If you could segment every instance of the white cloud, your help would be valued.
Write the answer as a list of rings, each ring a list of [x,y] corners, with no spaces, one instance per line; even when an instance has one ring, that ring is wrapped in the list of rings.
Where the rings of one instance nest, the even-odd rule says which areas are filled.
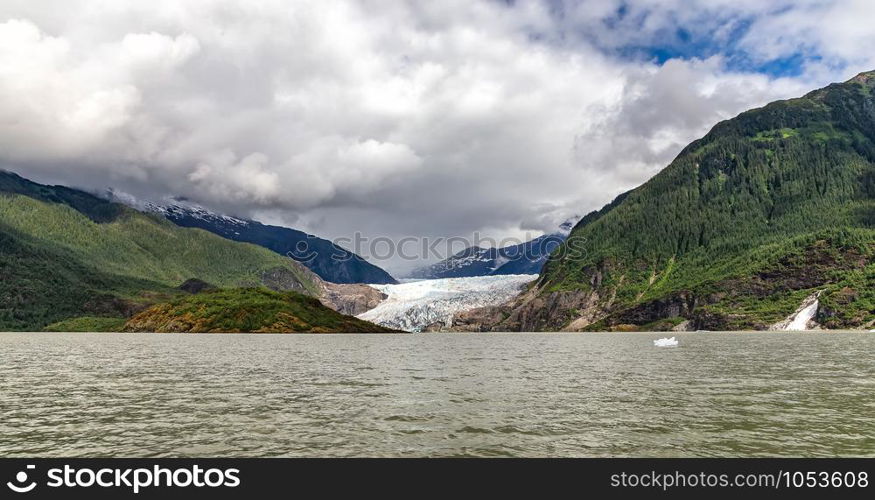
[[[279,174],[271,170],[268,156],[260,153],[252,153],[240,159],[231,151],[223,151],[213,155],[207,160],[198,164],[188,177],[197,190],[203,192],[205,196],[215,199],[224,199],[233,202],[238,201],[265,204],[277,199],[281,192],[279,184],[280,180]]]
[[[77,156],[100,144],[109,132],[126,123],[132,109],[139,101],[140,95],[136,88],[123,82],[107,85],[94,81],[81,66],[71,63],[71,46],[66,39],[44,35],[34,23],[27,20],[13,19],[0,23],[0,118],[0,149],[6,153],[7,159],[51,159]]]
[[[870,2],[719,0],[715,1],[595,0],[580,2],[514,2],[451,0],[432,2],[220,0],[130,2],[69,0],[62,10],[48,2],[9,0],[0,5],[0,163],[35,178],[99,189],[111,185],[140,197],[184,196],[214,208],[243,215],[268,214],[327,237],[348,236],[355,230],[373,236],[452,236],[487,230],[495,238],[549,228],[567,216],[597,208],[620,191],[639,184],[670,161],[685,144],[706,132],[715,122],[771,100],[796,95],[874,64]],[[802,51],[811,57],[801,76],[778,79],[730,68],[724,57],[673,59],[664,64],[620,54],[675,39],[681,27],[693,37],[707,37],[716,45],[735,43],[756,63]]]
[[[67,161],[78,162],[87,158],[97,163],[110,162],[126,156],[120,149],[131,146],[139,150],[149,139],[143,124],[152,110],[144,108],[144,93],[153,85],[163,85],[169,76],[199,50],[198,40],[187,34],[172,37],[155,33],[129,33],[120,41],[83,47],[64,37],[47,35],[32,20],[10,19],[0,23],[0,117],[0,145],[7,161]],[[142,161],[144,156],[133,156],[132,161]],[[146,157],[155,151],[142,151]]]
[[[125,35],[121,42],[121,50],[122,64],[128,67],[130,71],[139,73],[137,77],[144,78],[155,76],[153,72],[158,71],[160,76],[165,76],[166,72],[185,62],[201,49],[197,39],[186,33],[173,37],[154,32],[148,33],[130,33]]]
[[[282,168],[285,174],[285,204],[296,207],[312,207],[331,200],[340,193],[355,198],[367,198],[383,184],[411,172],[422,164],[422,160],[408,145],[376,141],[372,139],[361,141],[347,141],[337,137],[317,140],[303,153],[293,156]]]
[[[784,57],[800,52],[819,56],[809,64],[808,73],[822,77],[827,76],[838,67],[847,68],[852,72],[866,71],[875,68],[875,53],[869,49],[875,45],[875,33],[869,21],[875,16],[875,3],[868,0],[842,0],[833,2],[809,1],[794,4],[792,8],[785,8],[755,20],[751,29],[742,41],[743,47],[764,59]]]
[[[770,79],[762,75],[725,72],[719,56],[705,60],[670,60],[664,65],[629,69],[623,96],[611,105],[598,104],[589,111],[594,118],[577,137],[575,146],[579,165],[599,175],[599,184],[635,186],[669,163],[677,153],[693,139],[702,136],[717,122],[729,118],[749,108],[760,106],[782,97],[800,95],[806,91],[805,84],[789,79]]]

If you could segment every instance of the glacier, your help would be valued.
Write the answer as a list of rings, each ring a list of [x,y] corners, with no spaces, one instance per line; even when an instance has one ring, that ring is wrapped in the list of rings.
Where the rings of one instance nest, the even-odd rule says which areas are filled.
[[[357,316],[358,318],[392,328],[413,332],[419,332],[436,323],[451,327],[454,315],[467,310],[504,303],[518,295],[524,286],[537,278],[536,273],[522,275],[499,275],[457,278],[449,278],[413,281],[390,285],[369,285],[389,296],[375,308]]]

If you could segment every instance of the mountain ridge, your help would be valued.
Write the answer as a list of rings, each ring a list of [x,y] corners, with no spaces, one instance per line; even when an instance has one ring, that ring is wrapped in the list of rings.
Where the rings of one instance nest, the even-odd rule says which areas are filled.
[[[161,215],[179,226],[203,229],[228,239],[236,241],[255,244],[298,261],[328,282],[343,284],[394,284],[398,282],[389,273],[354,253],[340,247],[329,241],[296,229],[265,224],[257,221],[216,213],[199,205],[179,200],[169,200],[165,203],[148,202],[141,204],[145,210]]]
[[[448,258],[434,264],[418,268],[411,272],[408,277],[414,279],[435,279],[503,275],[538,274],[552,252],[561,245],[577,222],[577,216],[562,223],[555,232],[543,235],[525,242],[498,248],[494,247],[484,248],[476,246],[470,246]]]
[[[716,124],[705,136],[689,144],[664,170],[602,209],[583,218],[563,245],[563,251],[552,254],[534,288],[503,307],[472,312],[459,320],[459,329],[561,330],[664,329],[766,329],[783,320],[814,292],[820,294],[816,323],[828,328],[869,328],[875,321],[875,270],[872,265],[875,246],[875,72],[865,72],[847,81],[809,92],[803,97],[774,102]]]
[[[362,285],[345,285],[326,282],[300,263],[257,245],[232,241],[204,230],[180,227],[165,219],[73,188],[37,184],[9,171],[0,171],[0,330],[40,330],[52,324],[69,325],[118,325],[113,319],[127,318],[153,305],[187,294],[181,287],[197,291],[213,287],[225,289],[261,287],[283,292],[297,292],[322,299],[336,310],[357,314],[379,302],[381,294]]]

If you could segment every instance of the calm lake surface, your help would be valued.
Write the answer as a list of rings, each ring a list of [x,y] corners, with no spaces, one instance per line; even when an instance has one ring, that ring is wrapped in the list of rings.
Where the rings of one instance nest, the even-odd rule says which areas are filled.
[[[0,333],[0,456],[627,456],[875,456],[875,333],[678,333],[679,348],[655,348],[651,342],[661,334],[483,334],[357,335],[224,335]]]

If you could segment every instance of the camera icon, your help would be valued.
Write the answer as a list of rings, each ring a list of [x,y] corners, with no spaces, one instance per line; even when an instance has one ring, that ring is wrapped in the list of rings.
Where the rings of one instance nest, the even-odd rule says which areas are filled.
[[[28,484],[24,484],[28,481],[28,473],[25,471],[19,471],[15,477],[15,482],[7,482],[7,486],[13,491],[17,493],[26,493],[31,491],[38,485],[34,480]],[[27,465],[26,470],[35,470],[35,465]]]

